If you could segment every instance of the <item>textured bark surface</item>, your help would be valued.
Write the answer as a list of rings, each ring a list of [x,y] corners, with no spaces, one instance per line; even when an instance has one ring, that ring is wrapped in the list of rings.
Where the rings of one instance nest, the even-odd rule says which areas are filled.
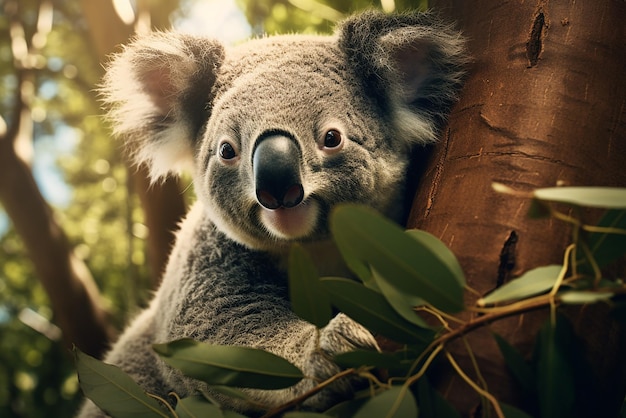
[[[531,220],[526,217],[530,201],[521,198],[501,195],[492,190],[491,182],[499,182],[521,191],[558,185],[626,186],[625,162],[626,153],[626,2],[613,0],[575,2],[563,0],[522,2],[444,0],[435,2],[434,7],[447,17],[456,20],[469,39],[469,46],[474,59],[462,97],[450,118],[441,140],[431,157],[415,198],[407,226],[425,229],[442,239],[458,257],[466,274],[469,286],[482,294],[534,267],[562,262],[563,250],[570,241],[569,226],[553,220]],[[614,402],[621,402],[624,384],[624,358],[618,360],[619,336],[602,313],[592,316],[574,316],[581,319],[575,323],[580,335],[588,335],[590,354],[607,387],[603,394]],[[512,384],[491,334],[486,329],[471,335],[469,339],[491,391],[500,399],[515,403],[517,388]],[[539,327],[547,312],[535,312],[495,323],[491,327],[528,355]],[[441,391],[467,416],[480,402],[466,384],[446,371],[439,381]],[[460,344],[451,348],[468,372],[472,370],[465,348]],[[467,304],[473,304],[477,297],[468,293]]]

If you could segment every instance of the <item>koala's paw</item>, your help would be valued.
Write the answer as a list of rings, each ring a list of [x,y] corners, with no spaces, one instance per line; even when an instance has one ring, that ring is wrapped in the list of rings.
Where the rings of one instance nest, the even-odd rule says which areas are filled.
[[[369,331],[359,324],[344,314],[340,313],[333,319],[321,331],[319,344],[319,348],[325,353],[332,356],[357,349],[378,350],[378,346],[375,339]]]
[[[318,383],[340,372],[340,368],[333,362],[333,356],[358,349],[373,350],[379,350],[376,341],[369,331],[345,315],[340,313],[320,331],[315,354],[311,358],[306,373],[315,379]],[[352,377],[338,380],[321,392],[304,402],[304,407],[319,410],[323,410],[344,399],[349,398],[355,389],[364,386],[365,382],[358,378]]]

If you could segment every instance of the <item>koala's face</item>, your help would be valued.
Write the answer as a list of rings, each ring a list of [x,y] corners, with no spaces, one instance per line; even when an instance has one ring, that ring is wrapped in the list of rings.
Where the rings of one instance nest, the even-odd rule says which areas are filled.
[[[334,206],[343,202],[363,203],[397,219],[402,210],[406,166],[413,145],[434,142],[439,125],[456,96],[465,60],[463,42],[458,33],[428,14],[386,15],[377,11],[351,17],[340,25],[334,36],[283,36],[251,41],[235,48],[225,48],[214,40],[175,33],[158,33],[138,39],[117,56],[107,70],[102,92],[117,134],[125,137],[136,161],[147,165],[154,180],[186,166],[194,171],[196,190],[215,225],[236,241],[257,249],[280,250],[293,241],[313,241],[328,238],[328,217]]]
[[[209,209],[213,220],[229,235],[238,241],[255,248],[274,249],[295,240],[308,241],[322,239],[328,236],[328,214],[334,206],[342,202],[364,203],[396,218],[402,209],[401,195],[408,150],[402,142],[393,140],[393,132],[384,115],[376,112],[377,106],[364,96],[355,94],[361,87],[345,66],[345,57],[335,44],[318,37],[280,37],[253,41],[228,54],[219,74],[211,115],[201,136],[201,148],[197,158],[196,190]]]

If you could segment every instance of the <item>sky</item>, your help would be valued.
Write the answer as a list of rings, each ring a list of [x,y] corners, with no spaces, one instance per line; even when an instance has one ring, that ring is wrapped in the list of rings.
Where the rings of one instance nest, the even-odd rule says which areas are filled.
[[[235,3],[235,0],[189,0],[181,2],[183,6],[172,22],[174,29],[187,33],[206,36],[217,39],[226,44],[232,44],[250,37],[252,31],[243,13]],[[45,199],[54,206],[62,208],[70,203],[72,194],[70,189],[63,179],[63,175],[56,163],[59,157],[72,152],[80,134],[72,128],[65,126],[58,126],[54,136],[39,137],[34,143],[33,162],[33,174]],[[8,229],[10,222],[5,214],[0,210],[0,236],[4,235]],[[128,1],[117,0],[116,3],[120,11],[132,12],[128,7]],[[46,86],[51,90],[54,94],[55,86]],[[44,93],[47,89],[41,88]]]
[[[174,20],[173,25],[177,30],[196,35],[205,35],[219,40],[226,44],[232,44],[247,38],[251,35],[251,29],[243,13],[237,6],[234,0],[203,0],[199,1],[192,1],[189,9],[185,16]]]

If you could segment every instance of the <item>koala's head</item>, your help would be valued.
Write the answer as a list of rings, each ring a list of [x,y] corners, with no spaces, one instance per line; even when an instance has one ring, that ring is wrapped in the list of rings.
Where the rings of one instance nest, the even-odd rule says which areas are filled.
[[[159,33],[137,39],[111,62],[102,89],[117,134],[125,137],[137,163],[146,163],[154,180],[185,167],[192,169],[196,192],[216,225],[232,239],[256,249],[280,249],[291,242],[319,240],[328,237],[328,215],[334,206],[343,202],[364,203],[397,220],[402,212],[406,169],[413,146],[434,142],[441,123],[457,94],[465,58],[461,35],[428,14],[385,15],[372,11],[349,18],[338,27],[334,36],[277,36],[253,40],[233,48],[225,48],[216,41],[174,33]]]

